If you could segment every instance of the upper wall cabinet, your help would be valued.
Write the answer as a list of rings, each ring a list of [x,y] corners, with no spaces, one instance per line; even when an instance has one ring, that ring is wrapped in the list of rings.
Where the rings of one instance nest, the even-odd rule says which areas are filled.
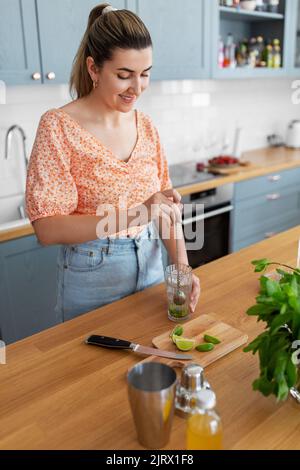
[[[28,84],[41,83],[41,71],[38,42],[38,36],[36,19],[35,0],[0,0],[0,79],[9,85]]]
[[[237,8],[222,6],[220,0],[141,0],[112,0],[113,5],[118,9],[127,8],[136,12],[142,18],[152,35],[154,51],[152,78],[158,80],[246,78],[298,76],[300,63],[300,0],[280,0],[280,10],[275,13],[269,12],[247,11]],[[0,0],[0,80],[4,80],[8,85],[22,84],[59,83],[68,83],[71,71],[72,63],[86,27],[89,12],[101,0]],[[281,47],[281,64],[276,68],[266,67],[251,67],[247,61],[245,66],[220,68],[221,37],[225,43],[230,32],[233,44],[244,44],[244,40],[260,36],[267,40],[279,40]]]
[[[208,78],[210,71],[209,63],[210,45],[209,22],[210,24],[210,10],[211,0],[164,0],[137,0],[137,12],[144,22],[150,31],[152,37],[154,49],[154,57],[152,78],[157,80],[170,79],[195,79]]]
[[[290,32],[290,53],[289,57],[290,61],[289,63],[290,71],[290,75],[300,78],[300,0],[294,0],[291,6],[290,23],[289,21],[290,27],[291,34]]]
[[[92,8],[102,2],[98,0],[37,0],[37,11],[39,30],[41,54],[43,81],[46,83],[66,83],[69,81],[72,63],[87,25],[88,20],[88,16]],[[125,0],[115,0],[112,2],[115,8],[125,8]]]
[[[0,79],[8,85],[43,83],[68,83],[71,71],[72,63],[87,25],[88,15],[92,8],[102,2],[95,0],[0,0]],[[117,8],[125,8],[125,0],[114,0],[113,4]]]

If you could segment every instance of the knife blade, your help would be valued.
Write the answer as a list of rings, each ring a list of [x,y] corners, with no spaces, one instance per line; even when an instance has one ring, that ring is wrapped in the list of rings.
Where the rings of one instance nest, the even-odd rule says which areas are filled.
[[[184,354],[179,354],[154,348],[143,346],[139,344],[132,343],[126,340],[119,339],[100,335],[90,335],[85,341],[86,344],[99,346],[101,347],[117,349],[128,349],[134,352],[146,355],[152,355],[174,359],[181,360],[191,360],[194,358],[192,356]]]

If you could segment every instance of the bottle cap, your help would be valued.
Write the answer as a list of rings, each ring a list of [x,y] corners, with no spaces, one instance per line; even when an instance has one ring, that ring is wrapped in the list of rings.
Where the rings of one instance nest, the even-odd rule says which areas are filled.
[[[203,389],[198,392],[196,402],[196,408],[199,408],[203,410],[210,410],[216,407],[216,396],[214,392],[210,389]]]
[[[187,417],[197,409],[197,404],[198,394],[203,390],[210,388],[209,383],[205,380],[204,375],[204,370],[200,365],[196,363],[192,363],[185,366],[182,370],[181,375],[181,380],[177,383],[175,405],[177,414],[182,417]]]

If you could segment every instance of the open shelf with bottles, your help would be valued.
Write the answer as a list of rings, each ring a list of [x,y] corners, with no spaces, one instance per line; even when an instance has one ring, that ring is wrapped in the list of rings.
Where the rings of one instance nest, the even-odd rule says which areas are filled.
[[[267,11],[250,11],[232,7],[221,6],[219,0],[214,0],[215,10],[215,20],[213,35],[213,49],[215,53],[213,60],[212,73],[212,78],[245,78],[276,77],[285,76],[287,72],[287,26],[290,15],[291,0],[280,0],[278,14]],[[225,50],[225,61],[222,62],[222,42]],[[228,49],[224,47],[229,44],[231,48],[230,60],[228,60]]]

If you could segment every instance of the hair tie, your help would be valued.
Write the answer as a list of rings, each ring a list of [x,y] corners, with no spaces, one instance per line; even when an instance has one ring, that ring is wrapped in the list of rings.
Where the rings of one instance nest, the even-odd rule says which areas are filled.
[[[112,11],[117,11],[118,9],[113,7],[110,5],[106,6],[102,11],[102,15],[106,14]]]

